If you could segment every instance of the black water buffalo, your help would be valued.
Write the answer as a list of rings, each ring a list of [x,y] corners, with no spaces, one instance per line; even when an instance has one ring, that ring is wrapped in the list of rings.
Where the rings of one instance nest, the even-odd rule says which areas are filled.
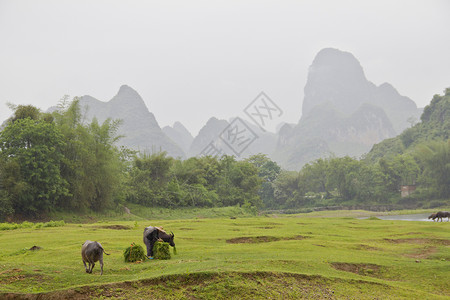
[[[153,255],[153,247],[156,241],[161,240],[170,244],[170,246],[175,247],[174,239],[174,235],[173,233],[169,234],[165,232],[162,228],[150,226],[146,228],[145,228],[144,232],[143,241],[147,248],[147,257],[152,257]]]
[[[92,273],[92,270],[95,265],[95,262],[99,261],[100,262],[101,270],[101,276],[103,273],[103,253],[107,254],[105,255],[109,255],[109,254],[105,252],[101,244],[95,241],[94,242],[89,240],[88,240],[83,244],[81,254],[82,254],[82,258],[86,271],[86,273]],[[86,262],[88,262],[89,268],[86,266]]]
[[[439,218],[440,219],[442,223],[442,218],[448,218],[447,222],[448,221],[450,220],[450,212],[444,211],[441,211],[437,212],[435,217],[439,222]]]
[[[436,218],[436,215],[438,214],[435,213],[431,214],[428,218],[428,219],[432,219],[434,222]]]

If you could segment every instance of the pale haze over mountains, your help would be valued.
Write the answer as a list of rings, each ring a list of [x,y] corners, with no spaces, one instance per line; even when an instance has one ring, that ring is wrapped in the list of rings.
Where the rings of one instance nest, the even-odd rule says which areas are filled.
[[[242,158],[259,153],[265,153],[287,169],[299,169],[306,163],[317,158],[332,155],[342,156],[347,155],[358,157],[370,150],[373,145],[387,138],[394,137],[419,118],[421,111],[410,98],[400,95],[388,82],[377,86],[366,79],[363,69],[359,62],[351,53],[331,48],[325,48],[318,53],[310,66],[303,100],[302,117],[297,124],[284,124],[277,133],[271,133],[244,119],[240,129],[246,129],[256,136],[238,156]],[[82,96],[80,102],[89,122],[94,116],[101,122],[108,118],[124,120],[119,133],[124,135],[119,144],[138,150],[149,152],[167,151],[170,156],[187,158],[193,156],[204,155],[205,148],[211,143],[224,154],[235,155],[235,149],[224,138],[219,138],[234,120],[221,120],[212,116],[195,137],[179,122],[175,122],[173,126],[160,127],[154,114],[149,111],[140,95],[131,87],[124,84],[110,101],[102,102],[90,96]],[[302,103],[300,98],[297,103]]]
[[[377,86],[388,81],[400,94],[410,97],[421,108],[429,103],[434,94],[441,93],[449,84],[450,42],[448,37],[450,2],[446,0],[429,0],[392,1],[384,0],[263,1],[255,0],[229,1],[119,1],[0,0],[0,124],[12,114],[6,103],[31,104],[44,110],[58,102],[65,95],[76,96],[89,95],[104,102],[114,97],[121,85],[127,84],[141,95],[149,111],[155,115],[160,127],[172,126],[177,120],[195,136],[211,117],[226,120],[234,116],[242,116],[243,109],[263,90],[283,111],[280,122],[297,124],[300,118],[304,87],[307,81],[308,69],[317,53],[323,48],[331,47],[351,52],[362,64],[367,78]]]

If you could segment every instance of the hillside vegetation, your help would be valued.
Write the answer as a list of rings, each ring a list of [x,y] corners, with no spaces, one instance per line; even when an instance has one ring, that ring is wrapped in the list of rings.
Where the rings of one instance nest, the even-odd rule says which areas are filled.
[[[445,141],[450,138],[450,88],[446,88],[444,95],[435,95],[428,106],[425,107],[420,119],[421,121],[412,127],[405,130],[395,138],[387,139],[378,144],[374,145],[373,149],[367,154],[366,159],[374,162],[382,158],[388,159],[400,154],[411,152],[413,149],[421,144],[425,144],[431,141],[437,141],[435,140]]]

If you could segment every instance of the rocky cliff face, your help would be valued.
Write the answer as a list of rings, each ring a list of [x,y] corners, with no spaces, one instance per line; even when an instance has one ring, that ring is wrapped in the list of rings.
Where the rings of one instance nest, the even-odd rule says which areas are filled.
[[[123,85],[117,94],[108,102],[102,102],[90,96],[83,96],[80,100],[80,105],[86,116],[86,121],[89,121],[96,117],[100,123],[108,118],[115,119],[121,119],[123,123],[119,128],[118,134],[123,135],[118,144],[137,150],[150,152],[167,151],[170,156],[179,157],[184,157],[184,151],[163,133],[154,116],[147,108],[143,100],[137,92],[128,86]]]
[[[352,54],[335,49],[328,48],[320,51],[314,60],[309,70],[302,110],[302,117],[296,126],[285,126],[280,130],[274,158],[284,167],[288,169],[299,169],[306,163],[315,159],[333,154],[339,156],[348,155],[358,157],[370,150],[373,145],[383,140],[394,136],[410,125],[408,118],[417,118],[420,112],[412,100],[399,94],[390,84],[385,83],[378,87],[366,79],[361,65]]]

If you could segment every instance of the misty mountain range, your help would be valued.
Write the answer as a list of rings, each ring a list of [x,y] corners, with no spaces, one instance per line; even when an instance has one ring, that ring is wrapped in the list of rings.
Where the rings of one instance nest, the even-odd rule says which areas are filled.
[[[388,83],[377,86],[366,79],[363,69],[357,59],[350,53],[327,47],[318,53],[309,69],[302,109],[302,116],[297,124],[283,124],[276,133],[264,132],[257,126],[244,120],[247,131],[257,137],[240,153],[240,157],[247,157],[253,154],[265,153],[286,169],[297,170],[309,161],[334,154],[338,156],[348,155],[358,157],[370,150],[374,144],[399,134],[420,116],[421,111],[411,99],[401,95]],[[124,136],[119,142],[119,146],[124,146],[137,150],[150,152],[167,151],[169,156],[185,158],[205,154],[208,145],[220,150],[222,154],[237,154],[222,136],[231,131],[229,126],[232,120],[219,120],[212,116],[195,137],[179,122],[175,122],[173,126],[160,127],[154,115],[148,109],[139,94],[129,86],[123,85],[117,94],[109,102],[102,102],[90,96],[81,96],[80,103],[85,112],[85,120],[89,121],[95,116],[101,123],[108,118],[123,120],[118,133]]]

